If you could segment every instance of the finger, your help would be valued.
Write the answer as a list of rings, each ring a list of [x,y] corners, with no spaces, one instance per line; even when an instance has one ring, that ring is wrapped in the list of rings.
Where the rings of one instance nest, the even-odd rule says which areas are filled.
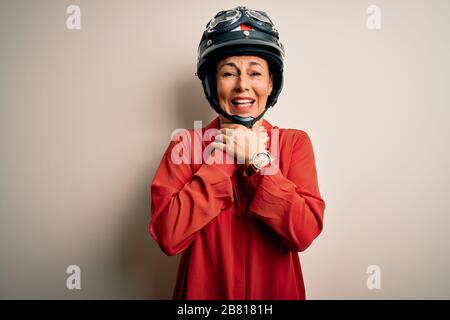
[[[224,135],[230,137],[228,136],[233,136],[235,134],[235,130],[237,129],[229,128],[225,128],[224,127],[223,132]]]
[[[215,134],[214,142],[222,142],[223,144],[225,137],[225,135],[223,134],[217,134],[216,136]]]
[[[226,146],[222,143],[214,142],[212,142],[211,145],[214,149],[218,149],[224,151],[226,150]]]
[[[236,129],[235,125],[233,124],[225,124],[221,126],[220,130],[223,131],[227,130],[227,129],[231,130]]]
[[[234,129],[228,128],[224,128],[226,127],[219,129],[217,134],[230,135],[232,134],[233,130]]]
[[[269,140],[269,136],[265,134],[261,134],[257,136],[257,140],[260,141],[267,141]]]
[[[216,136],[215,141],[218,142],[225,144],[229,143],[233,138],[233,136],[228,136],[224,134],[221,134]]]

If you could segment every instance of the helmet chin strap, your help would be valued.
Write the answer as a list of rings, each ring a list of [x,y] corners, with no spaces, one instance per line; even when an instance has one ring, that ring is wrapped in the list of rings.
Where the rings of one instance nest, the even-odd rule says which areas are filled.
[[[232,122],[236,124],[242,125],[250,129],[252,128],[255,123],[263,117],[265,113],[268,109],[268,107],[266,107],[264,111],[259,115],[256,117],[244,117],[237,115],[231,115],[227,113],[220,108],[215,109],[219,114],[223,116]]]

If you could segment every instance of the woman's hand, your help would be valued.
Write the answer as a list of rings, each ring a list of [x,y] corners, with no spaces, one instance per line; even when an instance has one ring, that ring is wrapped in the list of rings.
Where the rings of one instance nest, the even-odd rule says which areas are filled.
[[[244,164],[248,165],[253,155],[258,152],[262,152],[267,149],[266,147],[269,139],[268,135],[263,126],[261,126],[257,129],[249,129],[245,126],[231,123],[223,123],[218,133],[216,134],[214,142],[212,142],[213,147],[222,150],[236,159],[238,164]]]

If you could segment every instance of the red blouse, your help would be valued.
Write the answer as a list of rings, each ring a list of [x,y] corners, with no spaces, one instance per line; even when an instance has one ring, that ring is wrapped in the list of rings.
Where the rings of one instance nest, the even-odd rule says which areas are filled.
[[[172,149],[181,142],[172,141],[164,155],[151,185],[151,208],[150,233],[165,253],[171,256],[182,252],[173,299],[305,299],[305,290],[298,252],[304,251],[322,231],[325,203],[320,194],[312,144],[306,131],[273,127],[268,121],[263,120],[263,125],[272,139],[271,129],[279,129],[279,158],[278,169],[271,175],[254,174],[250,177],[243,176],[242,165],[210,163],[175,164],[171,159]],[[208,129],[221,127],[218,116],[208,126],[196,131],[189,129],[192,147],[195,134],[202,134]],[[202,151],[211,141],[201,141]],[[189,154],[192,160],[195,155]]]

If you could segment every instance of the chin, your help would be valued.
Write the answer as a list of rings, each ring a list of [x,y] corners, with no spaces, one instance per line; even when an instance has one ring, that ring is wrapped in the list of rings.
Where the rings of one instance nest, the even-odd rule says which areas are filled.
[[[254,110],[249,110],[245,111],[243,110],[239,110],[235,108],[231,108],[229,114],[236,115],[243,117],[256,117],[258,113]]]
[[[231,115],[234,115],[239,116],[244,118],[249,117],[254,117],[252,118],[257,117],[253,114],[251,113],[231,113]]]

